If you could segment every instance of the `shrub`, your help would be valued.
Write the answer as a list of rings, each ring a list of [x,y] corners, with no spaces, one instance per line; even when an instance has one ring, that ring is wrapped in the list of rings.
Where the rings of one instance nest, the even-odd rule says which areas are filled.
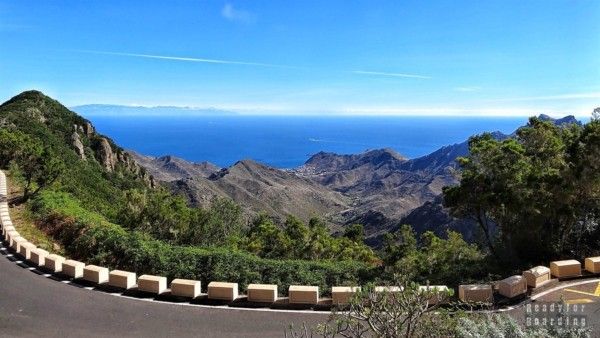
[[[363,263],[348,261],[343,262],[264,259],[248,253],[222,248],[208,248],[170,245],[151,238],[147,235],[136,231],[128,231],[117,225],[109,222],[100,215],[84,209],[69,194],[47,191],[40,195],[33,201],[32,208],[40,221],[40,226],[62,243],[68,255],[73,258],[100,265],[143,273],[165,275],[168,279],[181,278],[199,279],[205,286],[209,282],[218,280],[238,282],[243,290],[249,283],[270,283],[279,285],[282,293],[292,284],[318,285],[324,294],[334,285],[351,285],[360,284],[372,278],[375,269]]]

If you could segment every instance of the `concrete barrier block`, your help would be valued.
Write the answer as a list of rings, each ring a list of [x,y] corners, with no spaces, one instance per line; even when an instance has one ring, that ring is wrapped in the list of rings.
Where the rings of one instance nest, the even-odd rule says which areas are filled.
[[[138,286],[138,290],[149,293],[160,294],[164,293],[167,289],[167,278],[162,276],[147,275],[143,275],[139,277],[137,282]]]
[[[468,302],[473,303],[475,302],[480,303],[493,303],[493,291],[491,285],[483,284],[473,284],[471,285],[459,285],[459,299],[464,302]]]
[[[9,246],[10,246],[11,237],[20,237],[20,235],[18,231],[16,230],[9,230],[11,231],[7,231],[4,235],[5,241],[8,242]]]
[[[585,269],[589,272],[596,274],[596,273],[600,273],[600,256],[596,257],[590,257],[585,259]]]
[[[309,286],[291,285],[288,290],[289,303],[294,304],[318,304],[319,298],[319,290],[318,286]]]
[[[84,280],[98,284],[103,284],[108,282],[109,278],[109,272],[108,268],[96,266],[97,265],[86,265],[83,270],[83,278]]]
[[[62,273],[66,275],[75,279],[82,278],[85,265],[83,262],[68,259],[63,262],[62,263]]]
[[[27,243],[27,240],[19,235],[18,236],[14,235],[10,237],[10,246],[15,252],[19,253],[21,244]]]
[[[10,240],[12,236],[16,237],[20,236],[19,232],[18,231],[13,229],[14,230],[7,230],[4,234],[4,240],[9,243],[9,247],[10,245]]]
[[[16,231],[15,227],[11,225],[10,226],[6,226],[2,227],[2,234],[5,235],[9,231]]]
[[[176,296],[194,298],[198,297],[201,293],[201,282],[196,280],[180,279],[175,279],[170,283],[171,294]]]
[[[551,277],[551,272],[549,268],[544,266],[537,266],[523,272],[522,274],[526,281],[528,286],[534,288],[538,287],[550,281]]]
[[[119,270],[110,271],[109,276],[108,284],[111,286],[121,288],[126,290],[132,288],[136,285],[136,273],[132,272],[125,271]]]
[[[516,275],[504,279],[498,282],[498,292],[503,296],[508,298],[512,298],[523,295],[527,292],[527,281],[524,276]]]
[[[558,278],[563,278],[581,276],[581,263],[576,260],[562,260],[560,261],[555,261],[550,263],[550,269],[552,275]]]
[[[332,296],[332,303],[335,305],[343,305],[348,304],[354,295],[362,289],[355,286],[353,287],[333,287],[331,292]]]
[[[278,286],[274,284],[249,284],[247,289],[248,297],[248,301],[255,302],[270,303],[274,303],[278,298]]]
[[[10,226],[13,226],[13,223],[9,221],[10,222],[6,222],[1,225],[1,229],[2,228]]]
[[[31,251],[30,260],[33,263],[41,267],[45,265],[45,259],[49,254],[49,252],[40,248],[37,248]]]
[[[238,283],[220,282],[210,282],[208,286],[208,299],[214,299],[232,301],[238,298]]]
[[[37,248],[34,244],[27,241],[24,241],[26,242],[20,244],[18,249],[18,253],[22,256],[27,260],[29,260],[31,257],[31,251]]]
[[[51,254],[44,258],[46,259],[45,260],[44,267],[49,270],[55,273],[57,273],[62,272],[62,265],[66,260],[67,259],[63,257],[55,254]]]

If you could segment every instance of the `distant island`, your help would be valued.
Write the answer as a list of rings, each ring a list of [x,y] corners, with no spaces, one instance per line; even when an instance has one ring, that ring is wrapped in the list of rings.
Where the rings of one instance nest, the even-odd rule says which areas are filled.
[[[163,115],[174,116],[234,116],[239,114],[232,111],[211,108],[185,107],[175,106],[148,106],[97,104],[89,104],[70,107],[70,109],[84,116],[159,116]]]

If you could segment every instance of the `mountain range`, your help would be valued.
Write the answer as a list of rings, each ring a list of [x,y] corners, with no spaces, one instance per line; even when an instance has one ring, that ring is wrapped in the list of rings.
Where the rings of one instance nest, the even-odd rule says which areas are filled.
[[[349,155],[322,152],[312,155],[301,167],[285,170],[273,168],[251,160],[242,160],[227,168],[220,168],[208,162],[195,163],[171,156],[149,157],[130,151],[131,156],[156,179],[169,187],[173,192],[184,195],[193,205],[201,206],[209,203],[215,197],[229,197],[242,206],[249,217],[263,211],[276,218],[283,219],[291,214],[306,219],[315,216],[323,218],[329,223],[334,231],[341,231],[344,226],[355,223],[364,224],[367,243],[376,246],[380,245],[384,234],[397,229],[402,224],[411,224],[418,234],[429,230],[443,236],[447,229],[459,231],[467,240],[474,240],[477,234],[470,221],[452,218],[443,207],[441,193],[444,186],[458,184],[460,175],[456,159],[468,155],[468,140],[461,143],[445,146],[425,156],[408,159],[391,149],[380,149]],[[540,118],[561,125],[579,122],[571,115],[557,120],[541,114]],[[494,131],[494,137],[502,139],[513,136]]]

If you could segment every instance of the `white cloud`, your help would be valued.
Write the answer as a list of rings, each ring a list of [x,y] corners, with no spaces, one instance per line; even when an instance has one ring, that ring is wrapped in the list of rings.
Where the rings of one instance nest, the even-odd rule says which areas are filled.
[[[231,3],[226,3],[221,11],[221,15],[226,19],[232,21],[246,23],[252,23],[256,22],[256,16],[251,12],[235,8]]]
[[[401,73],[379,72],[371,71],[356,70],[351,73],[364,75],[381,76],[393,77],[410,78],[427,79],[431,79],[431,77],[429,76],[420,75],[412,74]]]

